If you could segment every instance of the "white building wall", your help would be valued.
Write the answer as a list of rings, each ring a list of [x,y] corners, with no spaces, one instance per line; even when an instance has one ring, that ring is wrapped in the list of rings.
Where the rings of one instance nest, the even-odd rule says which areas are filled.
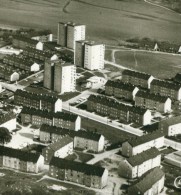
[[[54,112],[62,112],[62,100],[60,99],[58,99],[55,104]]]
[[[178,91],[178,93],[177,100],[181,100],[181,87]]]
[[[143,125],[147,125],[151,123],[151,120],[152,118],[150,110],[147,110],[143,117]]]
[[[31,67],[30,69],[32,72],[36,72],[40,70],[40,65],[36,63],[34,63]]]
[[[172,99],[168,98],[165,103],[164,106],[164,113],[172,111],[171,110],[171,100]]]
[[[133,98],[133,100],[135,100],[135,96],[136,94],[139,90],[138,86],[137,88],[136,86],[135,89],[134,89],[132,94]]]
[[[55,53],[50,59],[51,61],[58,60],[58,57]]]
[[[78,116],[76,121],[75,124],[75,131],[77,131],[81,129],[81,118],[82,117]]]
[[[98,143],[98,152],[100,152],[104,150],[104,142],[105,140],[103,135],[102,134]]]
[[[41,42],[38,42],[36,46],[36,49],[39,50],[43,51],[43,45],[45,45]]]
[[[15,72],[10,76],[10,81],[14,82],[12,81],[18,81],[19,79],[19,73]]]
[[[150,89],[150,85],[154,78],[155,77],[151,76],[150,77],[148,80],[148,89]]]
[[[73,142],[70,142],[70,143],[61,148],[54,153],[54,156],[60,158],[64,158],[69,155],[73,153]]]
[[[4,127],[8,129],[10,131],[17,129],[16,128],[16,117],[0,125],[0,127]]]
[[[43,170],[44,166],[44,158],[41,154],[37,162],[36,173],[41,172],[39,171]]]
[[[172,136],[176,135],[181,134],[181,123],[177,123],[179,124],[172,125],[168,127],[168,136]]]

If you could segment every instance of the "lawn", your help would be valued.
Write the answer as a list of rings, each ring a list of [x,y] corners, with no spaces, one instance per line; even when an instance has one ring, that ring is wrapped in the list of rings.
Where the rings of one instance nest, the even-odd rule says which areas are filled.
[[[34,28],[39,29],[51,29],[56,35],[57,31],[57,23],[60,21],[72,21],[79,23],[87,24],[87,35],[88,39],[102,41],[105,43],[118,45],[120,41],[135,37],[143,38],[144,37],[160,40],[181,43],[180,37],[181,27],[180,16],[176,13],[146,3],[142,0],[103,0],[99,1],[95,0],[69,0],[71,1],[63,0],[32,0],[28,1],[22,0],[1,0],[0,15],[0,22],[1,26],[5,25]]]
[[[115,53],[116,63],[119,64],[123,65],[126,67],[137,70],[143,72],[149,73],[156,77],[161,78],[170,78],[175,76],[177,72],[181,72],[181,56],[169,54],[155,53],[139,51],[120,51]]]

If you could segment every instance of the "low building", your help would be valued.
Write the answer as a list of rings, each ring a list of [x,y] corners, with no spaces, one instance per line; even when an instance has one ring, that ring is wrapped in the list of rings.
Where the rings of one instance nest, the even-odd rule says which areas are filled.
[[[71,137],[67,135],[59,139],[55,142],[49,145],[45,148],[43,149],[42,154],[44,156],[45,160],[45,164],[49,164],[51,160],[53,157],[64,158],[73,153],[73,138],[71,138]]]
[[[89,77],[91,78],[87,79],[85,84],[84,84],[86,88],[95,88],[93,89],[99,88],[105,85],[105,84],[107,80],[105,78],[96,76],[92,76],[94,77]]]
[[[169,136],[174,136],[180,134],[181,134],[181,117],[180,115],[178,116],[164,119],[161,121],[159,123],[158,129],[166,135]]]
[[[128,157],[130,157],[140,153],[149,149],[153,147],[160,148],[163,146],[164,146],[164,135],[162,133],[158,132],[152,132],[154,133],[144,135],[140,137],[130,139],[130,140],[123,142],[122,147],[122,155]]]
[[[135,184],[128,188],[128,195],[149,195],[154,194],[152,195],[160,194],[164,187],[165,174],[164,173],[160,168],[156,167],[143,176],[140,180],[138,180]]]
[[[61,112],[62,110],[62,100],[57,97],[57,96],[46,94],[39,94],[26,91],[17,89],[19,90],[17,90],[15,91],[14,96],[14,102],[15,104],[24,106],[38,109],[42,110],[46,110],[56,112]]]
[[[21,122],[24,123],[31,123],[31,124],[39,127],[43,124],[45,124],[49,125],[63,128],[77,131],[81,129],[81,119],[78,115],[61,112],[53,112],[45,110],[41,110],[33,108],[23,107],[22,111],[21,112]]]
[[[158,94],[162,96],[166,96],[171,98],[173,100],[181,100],[181,84],[172,82],[170,82],[162,80],[154,79],[151,83],[150,88],[150,92],[156,94]]]
[[[165,156],[164,159],[165,162],[167,163],[178,167],[181,168],[181,151],[177,151],[175,152],[174,152]]]
[[[37,153],[33,153],[27,152],[21,150],[0,146],[0,166],[8,168],[14,169],[25,172],[37,173],[40,172],[44,164],[44,160],[43,156]]]
[[[131,179],[140,177],[149,170],[158,166],[160,166],[161,160],[161,154],[157,148],[153,147],[154,148],[151,148],[138,154],[128,158],[121,162],[119,166],[119,172],[121,176]]]
[[[6,113],[1,113],[0,116],[0,127],[4,127],[8,129],[10,131],[15,130],[16,128],[16,115],[12,112],[8,112]]]
[[[135,96],[139,90],[139,88],[134,85],[133,85],[129,83],[125,83],[120,80],[116,80],[112,81],[113,80],[108,80],[105,86],[105,94],[108,95],[113,96],[117,98],[124,98],[128,100],[134,100],[135,98]]]
[[[130,83],[130,84],[144,88],[150,89],[150,85],[154,78],[152,75],[141,72],[130,70],[124,70],[122,73],[122,81],[126,83]]]
[[[74,137],[76,132],[72,130],[67,129],[54,126],[46,125],[48,124],[43,124],[42,126],[41,124],[40,131],[40,141],[43,142],[48,143],[52,143],[56,142],[63,137],[67,135],[68,135],[73,138]]]
[[[89,151],[96,152],[96,153],[101,152],[104,150],[104,136],[100,134],[92,132],[85,131],[79,130],[76,134],[74,138],[74,148],[78,148],[85,149]]]
[[[69,181],[72,182],[87,186],[88,187],[103,189],[107,184],[108,178],[108,170],[104,168],[93,165],[86,164],[78,162],[72,161],[67,160],[58,158],[54,156],[50,162],[49,171],[49,175],[54,178],[61,180]]]
[[[166,113],[171,111],[171,99],[167,97],[156,94],[154,94],[147,92],[140,91],[136,94],[135,99],[135,105],[138,106],[145,107],[149,109],[153,109],[157,110],[157,111],[162,113]]]

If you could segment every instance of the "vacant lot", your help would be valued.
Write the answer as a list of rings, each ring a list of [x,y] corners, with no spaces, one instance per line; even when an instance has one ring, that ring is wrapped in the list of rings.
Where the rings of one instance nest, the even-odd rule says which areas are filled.
[[[94,0],[29,0],[31,1],[24,0],[1,0],[0,13],[0,25],[11,25],[15,26],[36,28],[51,29],[55,34],[57,31],[57,25],[58,21],[72,21],[85,24],[87,25],[87,38],[91,39],[100,40],[109,43],[118,44],[120,40],[124,40],[129,38],[138,37],[142,38],[145,37],[149,37],[153,39],[163,40],[167,41],[180,43],[181,21],[181,16],[178,14],[149,4],[141,0],[102,0],[100,1]]]
[[[115,53],[116,63],[119,64],[123,65],[129,68],[144,72],[149,73],[156,77],[161,78],[169,78],[175,76],[176,72],[181,72],[181,56],[175,55],[170,54],[170,55],[158,53],[145,52],[139,51],[121,51]]]

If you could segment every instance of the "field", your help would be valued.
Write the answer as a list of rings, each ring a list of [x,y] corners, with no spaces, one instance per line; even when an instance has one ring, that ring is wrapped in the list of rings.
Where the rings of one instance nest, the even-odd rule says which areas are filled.
[[[144,72],[151,74],[156,77],[161,78],[170,78],[175,76],[177,72],[181,72],[181,56],[177,55],[159,53],[155,53],[139,51],[118,51],[120,52],[115,52],[116,63],[124,66],[129,68]]]
[[[29,0],[31,1],[24,0],[1,0],[0,13],[0,26],[14,26],[47,29],[51,29],[56,35],[57,29],[57,23],[60,21],[73,21],[79,23],[87,24],[87,38],[90,39],[99,40],[109,44],[119,44],[119,40],[125,40],[129,38],[140,37],[140,38],[147,37],[154,39],[179,43],[181,43],[180,37],[181,27],[181,17],[179,14],[147,3],[142,0],[102,0],[100,1],[94,0]]]

